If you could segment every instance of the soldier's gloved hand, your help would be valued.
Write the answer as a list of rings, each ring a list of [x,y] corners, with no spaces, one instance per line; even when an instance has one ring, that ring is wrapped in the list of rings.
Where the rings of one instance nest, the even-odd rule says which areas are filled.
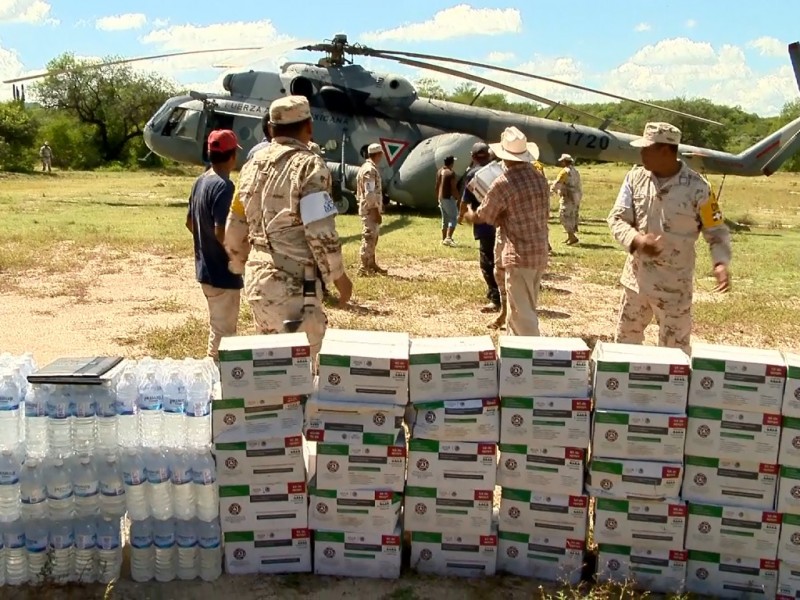
[[[346,306],[352,295],[353,285],[346,273],[333,282],[339,293],[339,307],[342,308]]]
[[[640,251],[649,256],[657,256],[663,251],[663,245],[661,235],[657,236],[653,233],[648,233],[646,234],[638,234],[634,240],[634,246],[635,250]]]

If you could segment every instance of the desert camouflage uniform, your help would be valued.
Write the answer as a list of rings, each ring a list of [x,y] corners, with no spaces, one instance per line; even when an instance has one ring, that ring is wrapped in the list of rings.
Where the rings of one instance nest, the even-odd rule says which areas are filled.
[[[370,214],[372,210],[377,209],[380,214],[383,208],[382,195],[382,181],[376,165],[371,159],[367,158],[358,171],[356,182],[356,195],[359,206],[359,212],[362,222],[362,242],[360,250],[360,255],[362,270],[367,271],[377,270],[375,253],[379,235],[380,225]]]
[[[621,278],[624,287],[615,342],[641,344],[644,340],[644,331],[654,316],[659,326],[659,346],[680,347],[688,354],[690,350],[694,274],[696,257],[695,244],[701,232],[709,245],[713,264],[729,264],[731,257],[730,235],[710,185],[704,178],[684,164],[678,174],[661,184],[651,173],[640,166],[635,167],[627,174],[616,202],[607,219],[615,240],[629,251],[637,233],[662,235],[663,250],[660,255],[652,257],[637,252],[629,253]]]
[[[310,311],[304,315],[303,278],[315,279],[315,266],[319,270],[325,282],[330,285],[345,273],[340,242],[335,223],[336,210],[329,193],[331,175],[323,159],[297,140],[278,136],[267,148],[257,152],[242,169],[239,181],[239,193],[232,204],[226,229],[226,247],[232,259],[241,268],[245,261],[245,295],[250,305],[258,329],[265,334],[284,332],[284,320],[304,319],[299,331],[308,333],[313,359],[317,356],[327,324],[327,318],[321,306],[321,285],[317,280],[317,293]],[[304,197],[309,203],[304,204],[301,214],[301,201]]]
[[[582,196],[582,185],[580,175],[576,168],[572,164],[563,168],[559,173],[558,177],[551,187],[551,191],[556,192],[560,198],[560,209],[559,213],[560,221],[566,232],[571,235],[575,234],[578,228],[578,212]]]

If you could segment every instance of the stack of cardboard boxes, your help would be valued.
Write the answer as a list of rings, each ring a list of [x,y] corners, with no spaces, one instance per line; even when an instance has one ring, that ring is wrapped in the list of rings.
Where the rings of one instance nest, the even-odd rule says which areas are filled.
[[[800,596],[800,355],[788,353],[784,355],[787,373],[782,406],[782,429],[779,456],[780,471],[776,507],[782,518],[781,531],[778,550],[779,570],[778,596],[780,600],[794,599]]]
[[[686,461],[687,465],[683,496],[689,503],[686,543],[688,551],[687,590],[694,593],[728,597],[748,592],[774,598],[777,585],[777,552],[782,517],[774,510],[778,472],[778,459],[781,431],[781,412],[786,370],[783,358],[780,352],[694,343],[692,353],[692,377],[689,398]]]
[[[558,338],[501,336],[499,340],[501,416],[498,484],[502,487],[499,520],[498,569],[512,574],[551,581],[567,581],[574,585],[580,580],[584,561],[589,504],[584,488],[585,461],[590,443],[591,405],[589,390],[589,349],[583,340],[576,338]]]
[[[318,378],[315,393],[307,404],[305,431],[307,438],[313,443],[311,456],[309,523],[314,539],[314,572],[321,575],[396,578],[400,576],[402,531],[400,518],[406,466],[406,443],[403,425],[404,412],[408,401],[409,339],[408,334],[329,329],[324,337],[319,356]]]
[[[637,587],[656,592],[675,593],[683,588],[686,575],[687,555],[684,545],[687,516],[686,504],[680,497],[684,460],[684,448],[687,426],[686,410],[690,371],[689,358],[679,349],[597,342],[592,358],[595,413],[593,419],[592,448],[587,489],[594,499],[594,538],[599,547],[597,566],[597,580],[623,582],[631,579]]]
[[[313,390],[313,383],[309,342],[305,333],[272,335],[229,337],[223,339],[220,348],[221,398],[213,401],[213,438],[218,472],[221,526],[223,534],[226,573],[233,574],[311,572],[311,542],[307,519],[307,450],[303,434],[304,404]]]
[[[497,364],[495,345],[489,335],[463,338],[411,339],[409,388],[410,402],[408,418],[411,430],[404,515],[405,527],[411,538],[410,567],[418,572],[446,576],[486,576],[495,574],[497,555],[497,532],[493,517],[493,501],[496,476],[496,460],[499,429]]]

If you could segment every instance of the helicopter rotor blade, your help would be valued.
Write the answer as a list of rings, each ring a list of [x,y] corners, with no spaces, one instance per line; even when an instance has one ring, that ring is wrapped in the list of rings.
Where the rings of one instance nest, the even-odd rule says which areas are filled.
[[[236,62],[222,60],[218,63],[212,64],[212,68],[232,69],[233,68],[242,68],[251,63],[256,63],[266,59],[274,58],[278,58],[282,53],[299,50],[298,44],[308,44],[314,41],[307,39],[299,39],[263,46],[236,58]]]
[[[58,69],[37,74],[19,77],[3,81],[3,83],[13,83],[31,80],[64,73],[75,70],[83,70],[100,68],[106,66],[126,64],[143,61],[174,57],[208,53],[230,52],[261,49],[263,47],[257,46],[243,47],[195,50],[168,53],[123,59],[118,59],[80,65],[75,68],[65,69]]]
[[[405,65],[438,72],[444,74],[450,75],[469,80],[490,87],[499,89],[517,95],[551,106],[560,108],[577,116],[587,117],[600,120],[600,118],[591,114],[559,103],[544,97],[510,86],[488,79],[476,75],[468,74],[447,67],[405,58],[378,55],[377,57],[395,61]]]
[[[540,80],[610,97],[619,100],[626,101],[675,114],[690,119],[716,125],[723,125],[720,122],[640,100],[636,100],[611,93],[579,85],[525,72],[467,60],[419,53],[385,50],[373,50],[376,54],[385,58],[389,55],[404,56],[429,60],[436,60],[477,67]]]

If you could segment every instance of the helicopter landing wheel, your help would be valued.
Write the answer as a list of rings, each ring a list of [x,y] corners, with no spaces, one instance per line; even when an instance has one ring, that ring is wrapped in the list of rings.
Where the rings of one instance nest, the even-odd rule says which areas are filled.
[[[348,214],[350,207],[350,200],[346,195],[342,195],[334,199],[334,203],[336,207],[339,214]]]

